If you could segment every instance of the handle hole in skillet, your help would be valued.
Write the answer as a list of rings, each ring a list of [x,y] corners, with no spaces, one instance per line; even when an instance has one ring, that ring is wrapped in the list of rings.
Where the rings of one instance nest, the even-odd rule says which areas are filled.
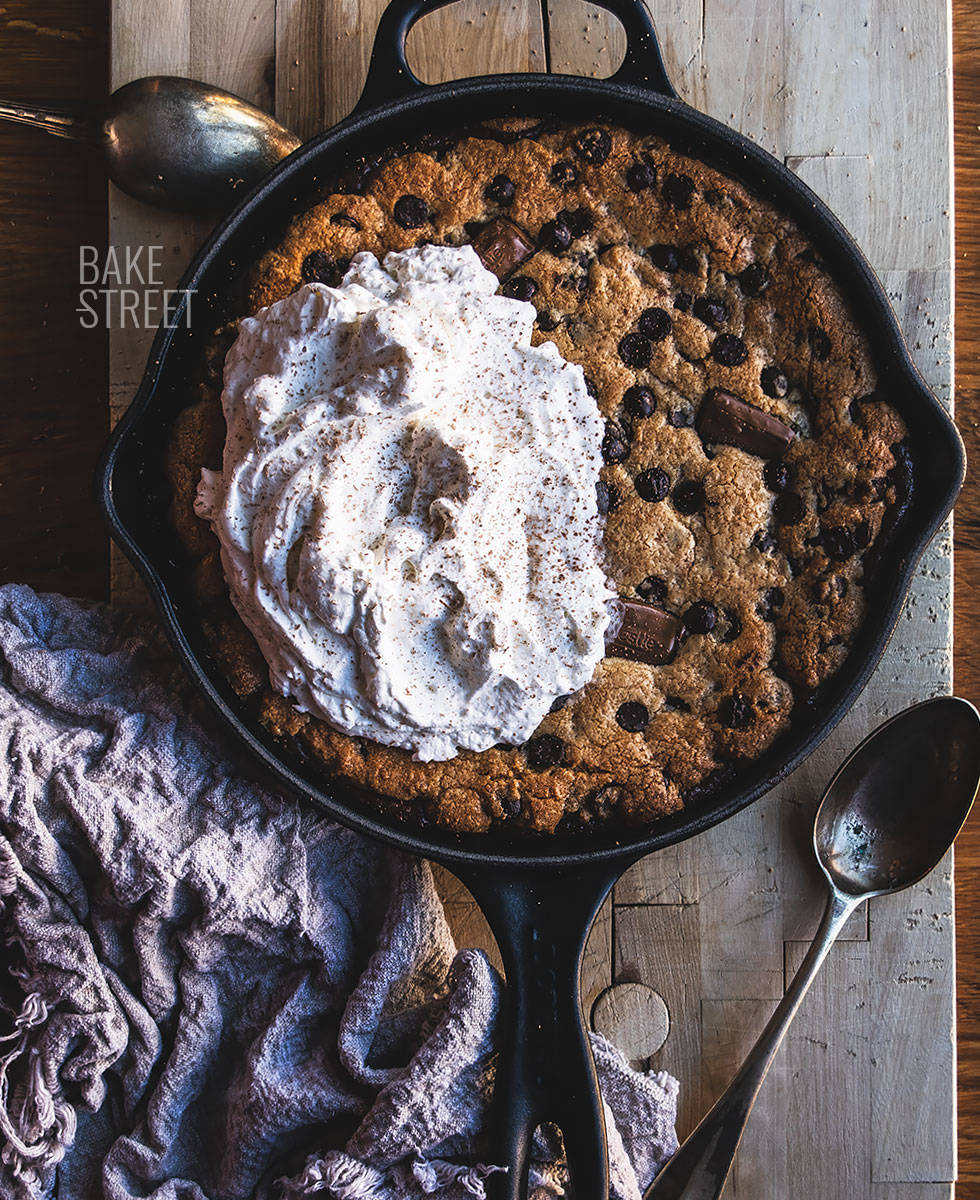
[[[511,3],[491,3],[487,0],[460,0],[420,19],[409,32],[406,44],[406,58],[413,73],[426,84],[433,84],[484,74],[536,72],[546,70],[541,14],[538,0],[515,0]]]

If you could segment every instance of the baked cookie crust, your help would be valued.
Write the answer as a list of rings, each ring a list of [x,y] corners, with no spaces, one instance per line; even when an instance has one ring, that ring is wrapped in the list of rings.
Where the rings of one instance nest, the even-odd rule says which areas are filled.
[[[252,699],[270,732],[293,741],[324,770],[380,794],[404,815],[470,832],[500,824],[538,833],[579,828],[610,817],[637,826],[680,809],[694,788],[768,749],[812,693],[842,666],[865,613],[864,565],[907,504],[911,482],[904,424],[877,388],[868,343],[837,287],[798,228],[743,186],[657,139],[610,126],[563,126],[504,121],[451,138],[433,138],[360,163],[292,225],[254,270],[247,311],[255,312],[307,282],[338,283],[352,255],[364,249],[378,255],[428,242],[485,245],[490,231],[517,227],[528,245],[495,257],[503,293],[533,302],[539,312],[533,341],[553,340],[565,358],[582,365],[607,424],[599,502],[606,515],[605,545],[609,575],[620,594],[680,617],[685,629],[672,661],[656,664],[607,655],[586,688],[557,702],[527,745],[461,753],[445,763],[415,763],[409,753],[345,735],[301,712],[271,689],[260,651],[228,601],[215,538],[191,508],[202,466],[219,469],[224,432],[220,403],[220,367],[234,329],[215,336],[201,398],[179,415],[168,454],[175,526],[195,564],[195,582],[216,657],[239,695]],[[784,453],[767,455],[711,438],[704,405],[720,391],[772,416],[794,435]]]

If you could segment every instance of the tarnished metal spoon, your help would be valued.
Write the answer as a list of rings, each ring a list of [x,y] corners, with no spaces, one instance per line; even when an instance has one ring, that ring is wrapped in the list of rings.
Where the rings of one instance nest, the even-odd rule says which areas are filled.
[[[255,106],[219,88],[193,80],[167,76],[154,76],[133,81],[116,90],[100,108],[87,112],[71,112],[0,102],[0,118],[41,128],[54,135],[91,142],[101,153],[110,177],[119,188],[138,199],[165,208],[212,214],[223,210],[283,158],[301,145],[300,139]]]
[[[644,1200],[717,1200],[724,1187],[746,1122],[769,1067],[802,1000],[830,948],[853,911],[868,898],[897,892],[919,881],[940,862],[967,817],[980,783],[980,716],[971,704],[955,697],[940,697],[911,707],[879,727],[850,756],[829,783],[816,815],[812,842],[830,892],[820,929],[791,985],[734,1080],[645,1193]]]

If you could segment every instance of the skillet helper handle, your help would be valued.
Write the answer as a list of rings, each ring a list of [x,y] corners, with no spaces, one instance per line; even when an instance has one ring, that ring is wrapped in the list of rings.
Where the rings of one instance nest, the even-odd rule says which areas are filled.
[[[508,1167],[508,1171],[487,1181],[495,1197],[526,1200],[530,1148],[534,1129],[543,1122],[554,1122],[562,1130],[568,1166],[576,1196],[605,1200],[608,1194],[608,1166],[605,1129],[598,1083],[580,998],[579,975],[585,942],[597,912],[622,868],[595,867],[540,870],[490,867],[461,875],[479,903],[497,940],[506,973],[508,1005],[495,1086],[496,1139],[489,1153],[492,1160]]]
[[[392,0],[381,16],[375,38],[365,84],[354,111],[358,113],[393,100],[401,99],[425,86],[410,69],[406,56],[406,41],[409,31],[419,19],[446,6],[455,0]],[[599,5],[614,15],[623,25],[626,33],[627,49],[623,63],[612,77],[612,81],[653,90],[670,98],[677,97],[667,75],[655,29],[643,0],[598,0]]]

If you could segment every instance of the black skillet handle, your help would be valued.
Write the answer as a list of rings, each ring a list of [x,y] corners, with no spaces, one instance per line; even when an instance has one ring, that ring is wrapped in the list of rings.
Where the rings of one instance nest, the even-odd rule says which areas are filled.
[[[381,16],[376,34],[366,80],[354,112],[361,112],[392,100],[400,99],[425,86],[411,71],[406,58],[406,39],[411,28],[422,17],[447,5],[455,0],[392,0]],[[643,0],[596,0],[600,5],[619,19],[626,31],[627,49],[623,63],[612,77],[613,81],[654,90],[670,98],[677,98],[667,75],[654,26]]]
[[[622,864],[569,869],[469,868],[459,874],[479,903],[498,941],[507,980],[508,1006],[495,1087],[496,1138],[489,1153],[491,1160],[508,1166],[508,1174],[492,1177],[493,1195],[508,1200],[526,1200],[530,1143],[534,1129],[543,1122],[555,1122],[562,1130],[575,1195],[592,1200],[604,1200],[608,1194],[608,1165],[605,1130],[596,1073],[580,1002],[579,974],[585,942],[597,912],[622,869]]]

